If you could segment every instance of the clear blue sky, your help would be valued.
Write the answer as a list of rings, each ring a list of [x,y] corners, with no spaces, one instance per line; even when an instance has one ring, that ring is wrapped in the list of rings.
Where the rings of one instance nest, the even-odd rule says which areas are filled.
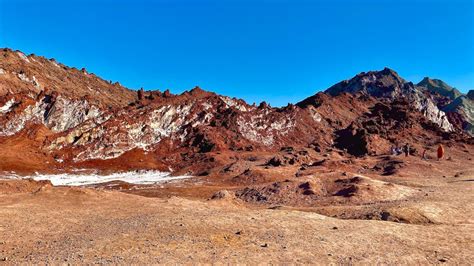
[[[381,69],[386,66],[395,69],[405,79],[417,82],[425,76],[440,78],[464,92],[474,87],[474,0],[434,1],[347,0],[301,1],[280,0],[254,1],[241,0],[201,1],[181,0],[157,1],[44,1],[0,0],[0,46],[55,58],[62,63],[80,68],[84,67],[108,80],[118,81],[130,88],[161,89],[170,88],[172,92],[178,93],[198,85],[207,90],[244,99],[251,103],[265,100],[276,106],[298,101],[343,79],[347,79],[362,71]]]

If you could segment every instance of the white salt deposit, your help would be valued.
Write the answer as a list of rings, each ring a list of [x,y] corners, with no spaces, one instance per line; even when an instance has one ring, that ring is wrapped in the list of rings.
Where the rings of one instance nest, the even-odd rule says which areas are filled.
[[[10,111],[12,106],[14,105],[15,101],[14,99],[10,99],[9,101],[4,104],[6,105],[1,106],[0,109],[0,113],[6,113]]]
[[[134,184],[154,184],[167,181],[189,178],[192,176],[171,176],[169,172],[149,171],[136,171],[132,172],[123,172],[106,175],[92,174],[71,174],[67,173],[61,174],[38,174],[31,176],[25,176],[9,175],[4,178],[22,179],[31,178],[38,181],[41,180],[50,180],[53,185],[58,186],[80,186],[103,183],[113,181],[122,181]]]

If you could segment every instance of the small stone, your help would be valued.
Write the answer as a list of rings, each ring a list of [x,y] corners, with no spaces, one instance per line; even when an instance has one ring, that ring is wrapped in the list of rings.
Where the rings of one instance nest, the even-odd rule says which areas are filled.
[[[263,244],[260,246],[265,248],[268,247],[268,244],[266,243],[264,244]]]
[[[386,211],[382,211],[380,215],[381,219],[382,220],[387,221],[391,215],[390,213]]]
[[[211,200],[226,199],[233,198],[234,196],[229,191],[225,190],[220,190],[222,191],[218,191],[212,195]]]
[[[335,226],[331,228],[334,230],[337,230],[339,228]]]

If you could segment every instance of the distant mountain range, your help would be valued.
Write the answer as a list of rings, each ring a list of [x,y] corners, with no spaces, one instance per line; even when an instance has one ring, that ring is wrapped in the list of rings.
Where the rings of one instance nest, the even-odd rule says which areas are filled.
[[[363,72],[348,80],[343,81],[296,104],[274,109],[264,102],[257,105],[249,105],[245,101],[202,90],[198,87],[176,96],[167,91],[136,91],[125,88],[117,82],[106,81],[87,71],[68,67],[54,60],[34,55],[25,56],[22,52],[4,48],[0,53],[0,150],[0,170],[21,172],[44,171],[68,171],[79,168],[92,168],[104,170],[157,169],[199,174],[222,166],[212,156],[217,153],[242,154],[263,151],[276,151],[288,147],[310,147],[320,151],[337,150],[348,155],[359,156],[382,154],[391,146],[409,143],[415,148],[422,149],[439,141],[470,141],[474,132],[473,90],[465,95],[440,80],[425,78],[417,84],[405,81],[393,70],[386,68],[380,71]]]

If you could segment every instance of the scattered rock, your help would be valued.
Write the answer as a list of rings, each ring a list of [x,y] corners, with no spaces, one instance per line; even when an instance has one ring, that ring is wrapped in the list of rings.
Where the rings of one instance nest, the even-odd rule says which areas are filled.
[[[229,199],[231,199],[235,198],[235,195],[231,193],[227,190],[220,190],[212,195],[211,200]]]
[[[380,215],[381,220],[386,221],[388,221],[391,215],[390,213],[386,211],[382,211]]]
[[[276,157],[272,157],[265,165],[270,166],[278,167],[283,165],[283,159],[279,156],[274,156]]]
[[[340,190],[334,194],[335,196],[350,197],[354,196],[358,190],[358,187],[354,186],[356,185],[351,185],[349,186],[344,188]]]
[[[314,185],[308,181],[309,182],[305,182],[299,185],[299,188],[303,190],[303,194],[306,195],[313,195],[317,193],[314,190]]]
[[[259,191],[256,189],[247,187],[242,190],[237,192],[236,195],[237,197],[241,199],[245,199],[247,201],[260,202],[264,202],[268,200],[268,197],[264,195]]]
[[[280,151],[290,153],[294,152],[294,148],[290,146],[284,146],[286,147],[282,147],[280,150]]]
[[[406,164],[401,160],[396,158],[393,158],[392,156],[388,156],[384,158],[383,159],[383,160],[375,165],[373,168],[375,170],[380,170],[382,171],[382,175],[393,175],[397,173],[401,168],[405,167]]]
[[[137,97],[139,101],[142,101],[144,98],[144,90],[143,88],[139,88],[141,89],[137,91]]]

